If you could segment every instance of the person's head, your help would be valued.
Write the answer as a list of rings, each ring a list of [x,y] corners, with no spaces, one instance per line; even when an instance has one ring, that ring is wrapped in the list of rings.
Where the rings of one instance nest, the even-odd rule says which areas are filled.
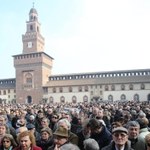
[[[34,121],[35,120],[35,116],[34,115],[30,115],[29,118],[30,121]]]
[[[53,114],[53,108],[48,108],[47,111],[48,114]]]
[[[136,119],[136,120],[139,124],[140,125],[140,129],[147,128],[149,123],[148,119],[145,117],[141,118]]]
[[[27,127],[23,126],[16,129],[16,134],[18,135],[23,132],[28,130]]]
[[[94,118],[93,118],[89,120],[87,127],[90,127],[92,135],[94,132],[94,134],[99,133],[100,133],[103,127],[102,121],[101,123],[99,120],[98,120]]]
[[[10,134],[5,134],[2,139],[1,143],[2,143],[3,148],[7,150],[8,149],[12,146],[13,148],[17,146],[17,145],[12,135]]]
[[[27,124],[27,129],[33,133],[34,135],[35,129],[35,125],[31,123]]]
[[[0,123],[2,124],[6,124],[8,120],[7,116],[5,115],[0,115]]]
[[[21,148],[21,150],[27,150],[31,149],[31,145],[34,145],[32,146],[36,145],[35,138],[35,137],[32,132],[28,131],[23,131],[23,132],[19,134],[17,138],[18,140],[18,142]]]
[[[146,135],[145,138],[146,145],[148,150],[150,150],[150,133]]]
[[[129,121],[127,124],[128,133],[129,139],[136,139],[137,138],[139,134],[140,126],[138,122],[136,121]]]
[[[128,130],[126,128],[122,127],[117,127],[118,128],[115,128],[112,130],[112,134],[113,140],[116,146],[119,147],[123,146],[127,143],[128,139]]]
[[[68,130],[72,129],[71,128],[71,125],[69,121],[68,120],[64,118],[65,119],[60,119],[57,124],[58,127],[61,127],[59,126],[66,128]]]
[[[120,122],[116,121],[114,123],[113,121],[111,125],[113,130],[115,128],[117,127],[121,127],[122,125]]]
[[[44,117],[45,118],[42,118],[41,122],[42,128],[49,127],[50,121],[48,118]]]
[[[78,146],[74,144],[70,143],[67,143],[63,145],[60,147],[60,150],[80,150]]]
[[[50,128],[46,127],[46,128],[41,129],[41,139],[46,140],[48,140],[50,136],[51,138],[52,134],[52,130]]]
[[[23,116],[22,118],[18,119],[16,125],[17,128],[21,127],[26,126],[26,120]]]
[[[44,112],[42,110],[38,110],[37,115],[38,118],[43,118],[44,116]]]
[[[53,134],[54,136],[54,143],[59,147],[68,141],[69,134],[67,129],[61,126],[59,126]]]
[[[96,140],[91,138],[89,138],[83,141],[84,147],[85,150],[99,150],[99,146]]]
[[[2,136],[6,134],[7,132],[7,125],[2,123],[0,123],[0,136]]]
[[[96,116],[97,119],[102,119],[104,115],[104,110],[103,109],[99,109]]]
[[[91,130],[89,126],[88,125],[89,119],[85,119],[87,120],[84,120],[82,124],[82,128],[83,130],[82,131],[85,139],[89,138],[91,134]]]
[[[98,115],[99,109],[100,108],[94,107],[93,106],[92,114],[97,115]]]
[[[58,114],[53,114],[51,120],[51,122],[55,123],[58,122],[59,116]]]

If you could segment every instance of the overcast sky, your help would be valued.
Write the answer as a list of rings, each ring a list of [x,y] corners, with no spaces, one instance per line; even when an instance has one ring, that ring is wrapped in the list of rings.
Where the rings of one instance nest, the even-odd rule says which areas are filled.
[[[19,0],[15,1],[7,0],[3,1],[1,0],[0,11],[0,70],[0,79],[15,78],[15,70],[13,66],[13,60],[12,55],[22,54],[22,34],[25,34],[26,30],[26,22],[29,18],[28,14],[33,5],[32,6],[33,1],[35,2],[34,6],[38,13],[39,22],[41,23],[41,33],[45,38],[45,53],[54,58],[52,74],[57,74],[80,73],[91,72],[112,71],[121,70],[144,69],[150,68],[150,53],[149,55],[150,47],[150,0]]]

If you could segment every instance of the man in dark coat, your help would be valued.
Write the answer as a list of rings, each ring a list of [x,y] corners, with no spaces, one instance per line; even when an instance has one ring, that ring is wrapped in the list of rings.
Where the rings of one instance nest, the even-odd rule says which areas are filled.
[[[90,127],[91,131],[91,137],[89,137],[94,139],[98,142],[100,149],[101,149],[107,145],[110,144],[110,143],[112,139],[112,137],[110,131],[106,128],[107,127],[103,125],[102,122],[101,122],[98,120],[94,118],[93,118],[89,120],[88,126]]]

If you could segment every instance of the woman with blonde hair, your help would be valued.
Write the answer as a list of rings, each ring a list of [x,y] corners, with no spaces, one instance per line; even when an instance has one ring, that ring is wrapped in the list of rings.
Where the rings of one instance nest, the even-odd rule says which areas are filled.
[[[36,146],[35,137],[32,132],[28,131],[24,131],[20,133],[17,138],[19,144],[20,145],[13,150],[30,150],[28,149],[35,150],[42,150],[40,147]]]

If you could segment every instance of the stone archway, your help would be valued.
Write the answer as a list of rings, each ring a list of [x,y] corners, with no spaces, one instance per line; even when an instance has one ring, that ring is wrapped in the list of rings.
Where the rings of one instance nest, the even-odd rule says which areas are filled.
[[[32,103],[32,97],[31,96],[27,96],[27,103],[30,103],[28,104]]]

